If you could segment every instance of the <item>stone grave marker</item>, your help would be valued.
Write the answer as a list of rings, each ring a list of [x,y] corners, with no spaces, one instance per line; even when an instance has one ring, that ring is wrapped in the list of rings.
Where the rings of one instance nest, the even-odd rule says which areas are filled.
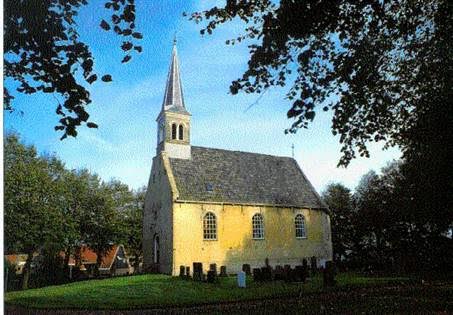
[[[204,278],[203,273],[203,268],[202,263],[198,262],[194,262],[193,265],[193,277],[194,281],[203,281]]]
[[[246,273],[244,271],[240,271],[237,275],[237,279],[238,287],[243,288],[247,287],[246,286]]]
[[[227,266],[221,266],[220,269],[220,277],[225,277],[227,276],[226,267]]]
[[[213,270],[209,270],[207,274],[207,282],[210,283],[215,283],[217,280],[217,276],[215,271]]]
[[[213,264],[210,264],[210,266],[209,270],[214,272],[214,273],[217,277],[217,266],[214,262]]]
[[[251,268],[249,264],[243,264],[242,267],[242,272],[243,270],[246,274],[247,275],[251,275]]]
[[[274,275],[274,279],[277,280],[284,280],[284,271],[282,266],[280,265],[276,265],[275,268]]]
[[[180,271],[179,276],[182,278],[186,277],[185,276],[185,266],[180,266]]]
[[[256,281],[262,281],[261,269],[259,268],[254,268],[253,271],[253,280]]]

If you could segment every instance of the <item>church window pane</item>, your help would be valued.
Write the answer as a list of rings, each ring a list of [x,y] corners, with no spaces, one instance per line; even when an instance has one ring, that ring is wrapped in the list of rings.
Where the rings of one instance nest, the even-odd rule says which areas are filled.
[[[179,140],[183,140],[184,136],[184,129],[182,125],[179,125]]]
[[[211,212],[209,212],[204,216],[203,223],[203,236],[204,240],[216,240],[217,238],[216,220],[216,216]]]
[[[303,215],[301,214],[297,214],[295,218],[295,222],[296,238],[306,238],[305,221],[305,219]]]
[[[177,128],[176,124],[172,124],[172,139],[177,139]]]
[[[264,239],[264,223],[263,216],[260,214],[255,214],[252,218],[252,225],[253,235],[253,239]]]

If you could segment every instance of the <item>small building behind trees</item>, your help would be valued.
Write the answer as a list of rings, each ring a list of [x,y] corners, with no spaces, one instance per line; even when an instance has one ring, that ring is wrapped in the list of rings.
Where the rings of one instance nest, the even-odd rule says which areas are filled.
[[[101,276],[110,276],[127,275],[131,273],[131,268],[123,245],[114,245],[111,249],[102,259],[101,264],[99,268],[99,272]],[[80,271],[84,272],[88,276],[93,276],[97,260],[97,254],[86,246],[82,246],[80,253]],[[69,265],[70,269],[74,269],[77,265],[75,257],[71,255],[68,265]]]

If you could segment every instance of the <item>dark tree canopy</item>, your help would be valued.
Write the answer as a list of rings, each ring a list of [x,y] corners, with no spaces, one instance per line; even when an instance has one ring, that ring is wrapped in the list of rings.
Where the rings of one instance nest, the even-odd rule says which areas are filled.
[[[324,202],[328,205],[330,212],[332,235],[333,257],[334,261],[338,263],[343,259],[345,259],[353,249],[354,241],[354,228],[353,223],[354,215],[354,211],[351,191],[343,185],[339,183],[334,183],[328,185],[322,195]]]
[[[332,133],[340,136],[342,156],[339,165],[347,165],[356,155],[369,156],[367,145],[374,141],[382,141],[388,146],[399,146],[404,154],[411,145],[429,146],[431,140],[419,135],[428,133],[439,137],[443,140],[451,140],[451,135],[446,139],[446,131],[452,130],[452,83],[453,3],[447,0],[413,1],[409,0],[391,1],[374,0],[362,1],[340,0],[333,1],[263,0],[250,1],[240,0],[227,0],[225,6],[212,8],[206,11],[193,13],[190,19],[205,23],[200,33],[210,33],[220,25],[238,18],[245,23],[245,33],[225,44],[233,44],[247,39],[250,50],[250,58],[246,72],[230,86],[231,93],[261,93],[270,87],[290,85],[286,97],[293,102],[287,116],[294,119],[292,126],[286,131],[294,133],[301,127],[306,128],[321,106],[326,111],[333,110]]]
[[[61,118],[55,129],[63,131],[62,139],[68,136],[77,136],[76,128],[84,122],[90,128],[97,128],[96,124],[88,121],[89,117],[87,107],[91,102],[90,94],[82,80],[92,85],[98,78],[98,74],[94,71],[94,58],[87,44],[80,39],[77,27],[76,18],[80,9],[88,4],[88,0],[5,0],[4,5],[4,76],[19,82],[18,92],[29,94],[39,92],[52,93],[64,101],[60,102],[56,96],[57,103],[56,112]],[[137,45],[136,41],[142,38],[141,33],[135,31],[135,7],[134,0],[104,0],[106,10],[111,11],[110,23],[100,18],[100,27],[107,31],[113,31],[124,39],[121,48],[125,53],[122,63],[128,62],[131,58],[133,52],[142,52],[142,47]],[[4,109],[13,110],[12,93],[4,87]],[[100,78],[104,83],[112,80],[110,75],[106,74]]]

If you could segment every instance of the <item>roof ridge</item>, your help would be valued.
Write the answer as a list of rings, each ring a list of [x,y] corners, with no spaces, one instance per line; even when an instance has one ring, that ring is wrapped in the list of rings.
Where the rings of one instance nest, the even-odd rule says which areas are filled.
[[[221,148],[217,148],[198,146],[192,146],[192,148],[198,148],[203,149],[214,150],[230,152],[245,153],[245,154],[258,155],[267,156],[271,157],[288,159],[296,161],[294,158],[287,156],[274,155],[265,153],[260,153],[252,152],[237,150],[230,150]]]

